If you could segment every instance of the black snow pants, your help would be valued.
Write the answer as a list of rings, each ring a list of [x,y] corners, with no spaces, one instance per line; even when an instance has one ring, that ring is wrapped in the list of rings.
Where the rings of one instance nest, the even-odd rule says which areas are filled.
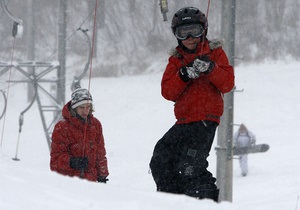
[[[218,202],[218,195],[219,191],[215,184],[216,179],[212,175],[207,169],[208,165],[207,158],[209,155],[215,134],[216,129],[218,124],[216,122],[208,121],[201,121],[197,122],[184,124],[176,124],[170,128],[170,130],[156,143],[150,163],[150,168],[158,191],[183,194],[201,199],[206,198],[212,199]]]

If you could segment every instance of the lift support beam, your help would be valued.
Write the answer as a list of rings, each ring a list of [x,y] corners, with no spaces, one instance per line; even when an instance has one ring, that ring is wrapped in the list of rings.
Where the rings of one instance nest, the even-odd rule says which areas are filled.
[[[27,83],[32,85],[35,92],[32,103],[20,114],[22,115],[29,109],[33,102],[37,102],[44,131],[49,149],[50,152],[51,146],[51,139],[52,131],[54,126],[61,116],[61,112],[64,102],[59,100],[59,90],[60,80],[57,76],[57,74],[60,70],[60,66],[57,61],[53,63],[39,62],[25,62],[13,64],[1,63],[0,61],[0,77],[9,71],[16,70],[24,76],[22,80],[11,80],[7,82],[12,83]],[[32,72],[28,73],[28,68],[34,69]]]

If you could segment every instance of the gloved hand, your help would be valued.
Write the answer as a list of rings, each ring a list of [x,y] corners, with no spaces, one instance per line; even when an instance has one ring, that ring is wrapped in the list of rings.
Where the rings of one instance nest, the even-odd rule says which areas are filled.
[[[209,56],[204,55],[202,56],[198,56],[193,62],[193,66],[195,70],[196,68],[196,72],[197,70],[198,72],[207,74],[208,73],[212,71],[210,70],[212,70],[214,66],[214,62],[210,61],[208,57]]]
[[[70,157],[70,167],[76,170],[78,170],[85,171],[83,170],[87,169],[88,165],[88,157]]]
[[[103,177],[99,176],[97,179],[98,182],[105,183],[108,181],[110,180],[105,177]]]
[[[193,61],[186,66],[184,66],[179,70],[180,78],[185,82],[191,81],[189,80],[192,79],[197,79],[200,75],[202,73],[206,73],[204,74],[210,73],[214,66],[214,62],[210,61],[208,57],[209,56],[204,55],[203,56],[199,56]]]
[[[180,70],[179,72],[180,76],[183,81],[187,82],[191,79],[195,79],[199,77],[200,76],[200,72],[195,69],[194,67],[188,66],[183,66]]]

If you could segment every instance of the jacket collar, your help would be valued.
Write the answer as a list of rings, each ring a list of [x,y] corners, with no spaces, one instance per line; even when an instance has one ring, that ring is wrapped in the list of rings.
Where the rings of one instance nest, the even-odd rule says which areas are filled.
[[[195,51],[194,52],[185,50],[181,45],[178,45],[176,48],[176,50],[179,54],[180,55],[184,56],[183,57],[191,55],[192,56],[200,56],[204,54],[208,54],[210,51],[209,43],[208,40],[206,40],[203,42],[198,44],[198,45]]]

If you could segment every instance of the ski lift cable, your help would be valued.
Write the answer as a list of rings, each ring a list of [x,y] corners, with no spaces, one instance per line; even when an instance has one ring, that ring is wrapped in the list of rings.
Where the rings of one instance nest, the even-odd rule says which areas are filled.
[[[94,15],[94,19],[93,28],[92,37],[91,50],[90,63],[89,67],[90,67],[89,71],[88,88],[87,88],[90,95],[91,80],[92,72],[93,57],[95,41],[96,26],[97,20],[97,16],[98,0],[95,0]],[[85,157],[85,145],[86,139],[87,127],[87,123],[86,121],[84,130],[83,147],[83,157]],[[83,178],[84,176],[84,170],[81,170],[80,177]]]
[[[206,18],[208,19],[209,10],[210,6],[210,0],[208,0],[208,2],[206,14]]]
[[[20,29],[22,30],[20,31],[23,32],[23,21],[20,19],[16,17],[8,10],[6,5],[5,4],[5,0],[1,0],[1,6],[4,12],[13,20],[14,20],[12,35],[13,35],[13,44],[11,52],[11,63],[9,73],[9,78],[7,86],[6,101],[7,104],[6,105],[7,107],[8,101],[9,89],[10,85],[11,75],[14,57],[14,54],[16,42],[16,37],[18,37]],[[2,144],[3,142],[6,118],[6,113],[5,111],[3,118],[3,124],[1,138],[0,146],[2,147]],[[21,25],[21,28],[20,27]]]
[[[2,10],[2,11],[0,15],[0,21],[2,18],[4,13],[5,13],[3,9]],[[1,6],[1,8],[2,8],[2,7]]]
[[[208,30],[204,30],[204,35],[202,37],[201,44],[202,42],[201,47],[200,54],[202,54],[203,47],[204,43],[205,40],[204,40],[207,34],[206,35],[207,31]],[[205,18],[206,16],[206,21],[208,21],[208,17],[210,5],[210,0],[208,0],[207,8]]]
[[[16,38],[14,36],[13,40],[13,44],[11,52],[10,67],[9,71],[7,87],[6,90],[7,88],[6,97],[6,106],[8,106],[9,99],[8,101],[8,99],[10,87],[10,82],[12,73],[12,69],[14,57],[15,46],[16,42]],[[3,123],[1,137],[0,147],[2,147],[3,140],[4,136],[5,125],[6,119],[6,113],[5,111],[3,118]]]
[[[93,59],[94,49],[95,41],[95,37],[97,26],[97,12],[98,4],[98,0],[95,0],[95,4],[94,17],[93,29],[92,36],[91,50],[90,63],[89,80],[88,89],[90,91],[91,82],[92,70]]]
[[[76,33],[80,30],[81,30],[81,28],[86,21],[93,15],[93,11],[91,11],[88,15],[82,22],[77,29],[73,31],[73,33],[66,38],[66,42],[74,36],[75,36]],[[57,48],[53,50],[53,51],[49,56],[44,59],[44,63],[45,62],[51,57],[58,51],[58,46]]]

